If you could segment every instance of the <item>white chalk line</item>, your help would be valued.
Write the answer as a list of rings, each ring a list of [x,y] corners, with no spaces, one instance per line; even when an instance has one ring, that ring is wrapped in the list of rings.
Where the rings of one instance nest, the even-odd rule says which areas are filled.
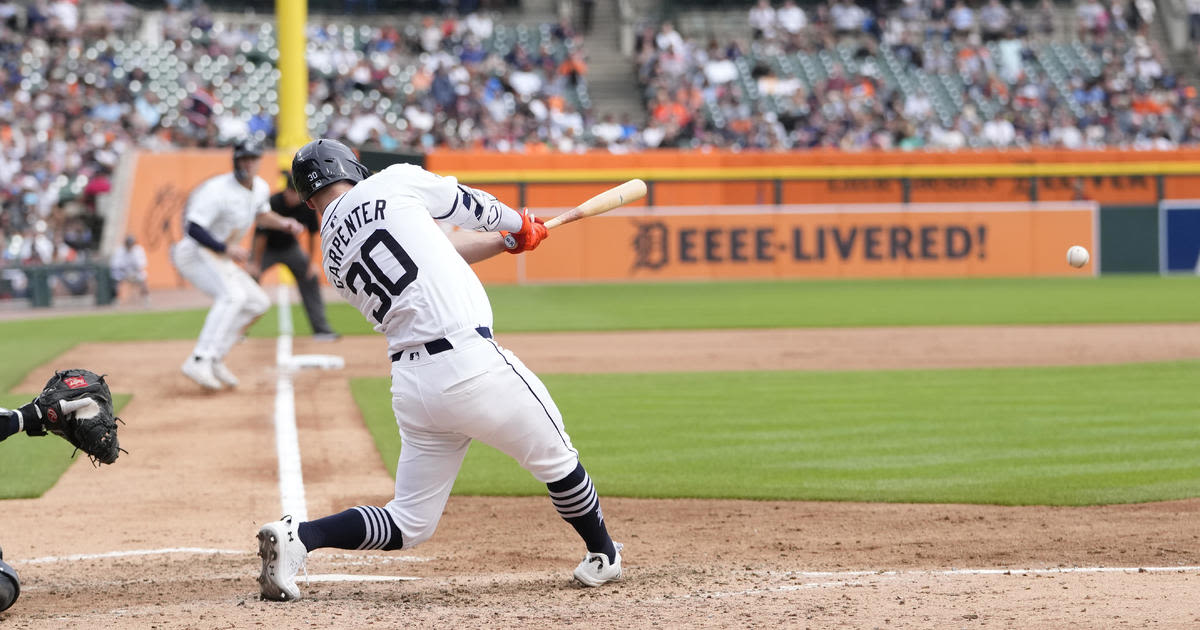
[[[279,284],[278,291],[279,335],[277,341],[277,386],[274,419],[279,470],[280,497],[283,514],[290,514],[296,522],[308,521],[307,510],[295,413],[295,404],[292,377],[292,338],[293,330],[290,306],[290,292],[286,284]]]
[[[1087,573],[1120,573],[1124,572],[1145,573],[1179,572],[1200,571],[1200,566],[1177,566],[1173,567],[1060,567],[1037,569],[1005,568],[982,569],[950,569],[938,571],[927,570],[921,571],[859,571],[837,572],[806,571],[762,572],[767,575],[776,575],[810,577],[832,577],[899,576],[1005,575]]]
[[[734,597],[760,595],[826,588],[864,587],[874,579],[891,580],[908,577],[947,577],[1004,575],[1017,577],[1034,575],[1122,573],[1127,574],[1140,574],[1200,572],[1200,566],[1177,566],[1173,567],[1068,567],[1037,569],[1000,568],[990,569],[962,569],[910,571],[870,571],[866,570],[837,572],[811,571],[780,571],[750,572],[754,574],[774,576],[832,578],[832,580],[732,591],[701,592],[670,598],[651,600],[647,603],[664,604],[683,599],[729,598]]]
[[[234,555],[255,556],[257,552],[250,550],[190,547],[166,548],[118,551],[87,554],[75,554],[63,556],[46,556],[17,562],[13,564],[24,565],[50,564],[105,559],[112,559],[132,557],[166,555]],[[318,560],[326,558],[337,560],[345,559],[353,561],[342,564],[355,565],[367,565],[382,562],[397,562],[420,563],[431,562],[435,558],[398,555],[394,556],[376,555],[364,555],[344,553],[325,553],[319,550],[308,555]]]
[[[161,555],[250,555],[249,551],[211,548],[183,547],[169,548],[119,551],[87,554],[75,554],[64,556],[49,556],[30,559],[19,562],[19,564],[35,565],[92,560]]]
[[[301,583],[378,583],[420,581],[424,578],[411,576],[338,574],[310,574],[307,579],[301,579]],[[87,581],[89,588],[94,588],[104,586],[121,586],[138,583],[145,583],[145,578],[138,579]],[[250,580],[246,573],[228,574],[207,575],[202,579],[209,581]],[[22,585],[22,592],[49,591],[55,591],[61,588],[61,584],[40,585]],[[154,579],[152,583],[163,584],[177,582],[196,582],[197,578],[189,576],[178,576],[167,579]]]

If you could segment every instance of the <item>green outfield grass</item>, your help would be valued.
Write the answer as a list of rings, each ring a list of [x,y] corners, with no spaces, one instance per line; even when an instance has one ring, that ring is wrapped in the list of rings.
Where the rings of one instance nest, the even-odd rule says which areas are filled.
[[[922,325],[1147,322],[1200,321],[1200,277],[1112,276],[1099,278],[874,280],[660,283],[489,287],[499,332],[539,331]],[[111,313],[0,323],[0,392],[8,392],[34,367],[45,363],[80,342],[195,338],[202,324],[206,310],[123,314]],[[12,439],[0,444],[0,496],[32,496],[51,486],[66,464],[41,469],[44,462],[59,460],[36,451],[56,448],[52,441]],[[344,303],[328,307],[333,326],[345,334],[375,334],[359,313]],[[252,337],[277,335],[274,310],[249,331]],[[300,306],[293,307],[297,335],[311,333]],[[29,395],[7,398],[9,405],[27,402]]]
[[[748,372],[673,374],[555,375],[543,377],[567,419],[567,428],[599,490],[606,495],[642,497],[686,497],[960,503],[1076,505],[1139,502],[1200,496],[1200,387],[1200,361],[1152,364],[1058,368],[817,373],[809,372]],[[456,493],[484,495],[541,495],[546,490],[503,454],[476,442],[471,449],[455,488]],[[353,380],[353,391],[386,463],[393,471],[399,446],[386,378]]]
[[[600,330],[950,325],[1200,321],[1200,277],[1112,276],[1097,278],[944,279],[925,280],[747,281],[705,283],[514,286],[497,286],[487,289],[495,311],[495,327],[501,332]],[[345,304],[329,309],[334,326],[345,333],[364,334],[371,330],[361,315]]]

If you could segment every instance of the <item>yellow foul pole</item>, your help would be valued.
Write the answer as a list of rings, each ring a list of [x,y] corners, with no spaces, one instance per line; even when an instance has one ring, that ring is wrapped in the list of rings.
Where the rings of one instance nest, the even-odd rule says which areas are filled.
[[[309,141],[307,123],[306,107],[308,96],[308,69],[306,59],[306,42],[307,0],[276,0],[277,31],[279,81],[279,113],[277,119],[277,142],[278,158],[281,169],[290,170],[292,156],[298,149]]]
[[[276,0],[278,65],[280,75],[278,94],[279,112],[276,123],[277,127],[276,146],[279,169],[290,171],[292,157],[297,150],[309,141],[308,135],[306,107],[308,98],[308,70],[306,58],[306,44],[307,0]],[[296,283],[287,269],[282,268],[280,282],[290,285]]]

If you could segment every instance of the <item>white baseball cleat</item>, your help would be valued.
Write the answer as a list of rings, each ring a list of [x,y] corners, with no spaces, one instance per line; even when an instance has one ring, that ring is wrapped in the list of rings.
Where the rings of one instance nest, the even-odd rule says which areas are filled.
[[[262,598],[279,601],[293,601],[301,598],[301,593],[295,581],[296,575],[305,565],[307,551],[304,544],[300,541],[291,516],[285,516],[280,520],[263,526],[258,533],[259,555],[262,559],[262,569],[258,580]]]
[[[583,585],[589,587],[595,587],[613,581],[619,580],[622,575],[622,558],[620,553],[624,545],[620,543],[614,543],[616,550],[615,561],[610,563],[606,555],[602,553],[588,553],[574,571],[574,578]]]
[[[214,360],[211,365],[213,374],[219,382],[229,387],[235,387],[239,385],[239,380],[223,362],[219,360]]]
[[[218,390],[222,389],[222,383],[218,380],[214,374],[211,360],[197,356],[193,356],[184,361],[181,367],[183,374],[206,389],[213,390]]]

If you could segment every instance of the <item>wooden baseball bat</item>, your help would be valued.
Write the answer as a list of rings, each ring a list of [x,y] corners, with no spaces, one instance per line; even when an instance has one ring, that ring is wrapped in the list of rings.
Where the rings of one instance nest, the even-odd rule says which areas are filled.
[[[640,179],[633,179],[598,194],[575,207],[545,222],[546,229],[550,229],[588,217],[604,213],[642,198],[647,195],[647,187],[644,181]],[[516,246],[515,238],[510,235],[506,235],[504,240],[507,247],[511,249]]]
[[[545,226],[549,229],[584,218],[604,213],[642,198],[647,194],[647,187],[644,181],[637,179],[633,179],[600,193],[577,206],[545,222]]]

